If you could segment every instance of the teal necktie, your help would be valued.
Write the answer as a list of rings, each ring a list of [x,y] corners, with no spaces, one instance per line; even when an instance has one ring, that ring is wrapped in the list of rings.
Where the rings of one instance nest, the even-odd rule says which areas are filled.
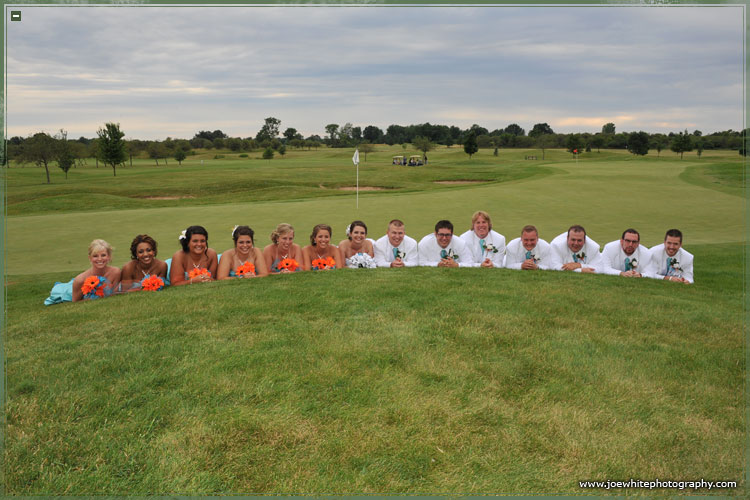
[[[398,258],[398,254],[399,252],[398,248],[393,248],[393,251],[394,259],[397,258]]]
[[[630,257],[626,257],[624,262],[625,264],[625,271],[628,271],[632,269]]]
[[[532,254],[530,250],[527,250],[526,253],[525,257],[527,260],[531,258],[532,256]]]
[[[573,256],[574,262],[578,263],[579,261],[578,259],[578,255],[577,254],[573,254]]]
[[[480,252],[482,252],[483,253],[485,249],[485,241],[484,239],[480,239],[479,241],[480,247]]]
[[[444,249],[442,249],[440,254],[443,259],[447,257],[447,251]]]

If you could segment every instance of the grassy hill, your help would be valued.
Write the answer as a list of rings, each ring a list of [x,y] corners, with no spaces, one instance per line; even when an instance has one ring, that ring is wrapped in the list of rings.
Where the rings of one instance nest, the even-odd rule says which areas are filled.
[[[7,173],[9,209],[35,206],[34,214],[7,217],[6,282],[5,493],[14,495],[331,493],[508,494],[605,494],[579,488],[579,480],[678,479],[735,480],[741,486],[718,493],[743,496],[744,449],[744,192],[741,160],[722,152],[697,158],[636,158],[617,152],[590,153],[577,162],[564,152],[548,152],[546,161],[523,161],[523,151],[506,151],[498,159],[484,151],[470,161],[453,151],[429,153],[431,165],[409,170],[388,165],[392,151],[385,148],[360,166],[361,183],[392,188],[360,194],[360,211],[354,209],[353,194],[329,187],[351,185],[351,151],[325,151],[270,161],[227,159],[168,168],[140,165],[117,173],[89,168],[44,187],[40,170],[11,168]],[[476,209],[489,210],[496,228],[509,238],[531,221],[548,240],[572,223],[581,221],[600,244],[619,237],[623,227],[636,226],[649,246],[658,242],[668,227],[681,227],[695,260],[696,285],[550,272],[468,269],[347,270],[218,283],[118,296],[105,300],[48,307],[41,306],[54,280],[66,280],[86,266],[85,248],[94,235],[115,243],[117,264],[125,261],[130,238],[144,230],[158,238],[163,258],[176,249],[176,236],[187,223],[204,223],[210,232],[209,243],[221,251],[230,246],[229,232],[234,223],[251,223],[261,246],[273,225],[284,220],[297,225],[300,244],[314,223],[331,222],[336,240],[349,220],[362,217],[377,238],[392,215],[403,217],[415,238],[427,233],[438,218],[447,217],[462,227]],[[264,200],[255,188],[231,194],[247,169],[258,182],[282,180],[278,197]],[[71,204],[62,209],[47,198],[115,196],[112,207]],[[141,209],[127,204],[152,192],[189,193],[197,197],[146,201]],[[619,490],[617,494],[672,495],[678,490]],[[482,184],[434,184],[450,180],[485,180]],[[310,192],[294,192],[297,182]]]

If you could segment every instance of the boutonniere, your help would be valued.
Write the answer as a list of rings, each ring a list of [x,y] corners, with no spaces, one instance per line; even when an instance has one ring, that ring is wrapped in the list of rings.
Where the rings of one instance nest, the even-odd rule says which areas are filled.
[[[669,267],[677,271],[682,271],[682,270],[678,261],[677,258],[669,258]]]
[[[395,249],[395,258],[398,259],[403,259],[406,257],[406,253],[402,251],[399,249]]]
[[[638,267],[638,263],[637,259],[633,258],[630,262],[630,265],[633,270],[634,270]]]
[[[582,261],[585,260],[586,256],[585,252],[582,251],[582,252],[575,254],[575,256],[578,260]]]
[[[441,258],[445,259],[447,258],[451,258],[456,261],[459,260],[459,255],[454,253],[453,249],[452,248],[447,251],[444,249],[441,250]]]
[[[499,249],[496,247],[491,243],[484,243],[482,246],[484,252],[491,253],[498,253]]]

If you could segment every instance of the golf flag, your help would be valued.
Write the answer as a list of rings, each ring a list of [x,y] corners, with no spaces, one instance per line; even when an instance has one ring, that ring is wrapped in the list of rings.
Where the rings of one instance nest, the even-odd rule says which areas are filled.
[[[358,147],[355,151],[355,152],[352,159],[354,164],[357,165],[358,165],[359,161],[359,158]]]

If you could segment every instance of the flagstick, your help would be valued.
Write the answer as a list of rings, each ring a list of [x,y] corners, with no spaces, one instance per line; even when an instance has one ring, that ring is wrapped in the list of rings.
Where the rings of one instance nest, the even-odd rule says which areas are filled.
[[[356,165],[356,172],[357,170],[356,177],[356,207],[358,210],[358,181],[359,177],[358,166],[358,162]]]

